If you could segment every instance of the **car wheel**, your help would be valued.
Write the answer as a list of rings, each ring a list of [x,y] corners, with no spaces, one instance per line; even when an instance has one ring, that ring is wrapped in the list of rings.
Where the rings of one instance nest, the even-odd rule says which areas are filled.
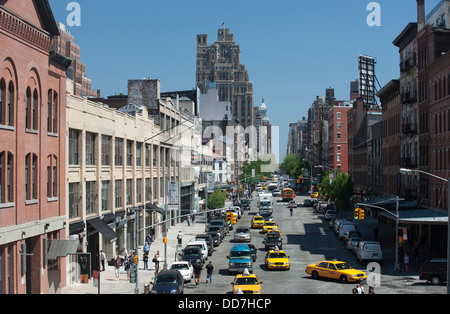
[[[435,285],[439,285],[441,284],[441,280],[439,276],[435,275],[434,275],[430,278],[430,282],[434,285],[437,286]]]
[[[317,271],[313,271],[312,273],[312,277],[315,279],[319,279],[320,277]]]
[[[348,281],[347,277],[345,275],[341,275],[341,277],[339,279],[340,282],[343,283],[347,283]]]

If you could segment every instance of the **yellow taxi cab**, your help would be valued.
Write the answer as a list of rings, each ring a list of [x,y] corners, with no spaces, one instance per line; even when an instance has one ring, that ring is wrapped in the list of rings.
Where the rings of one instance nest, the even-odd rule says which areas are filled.
[[[317,192],[313,192],[310,194],[310,198],[317,198],[319,193]]]
[[[284,251],[275,249],[276,250],[271,250],[265,254],[265,264],[268,269],[279,269],[288,270],[290,269],[290,265],[289,258]]]
[[[272,228],[277,228],[277,225],[275,221],[265,221],[264,225],[263,226],[263,232],[266,233],[270,230],[274,229]]]
[[[244,274],[238,274],[235,278],[233,282],[231,283],[233,286],[233,294],[260,294],[262,293],[261,288],[261,286],[263,282],[259,280],[259,278],[254,274],[250,274],[248,270],[249,269],[245,269],[243,273]]]
[[[253,216],[251,223],[252,228],[257,228],[259,229],[263,227],[265,221],[263,217],[261,216]]]
[[[306,267],[305,272],[313,277],[313,278],[318,279],[321,277],[339,280],[339,281],[344,283],[351,282],[358,282],[367,279],[367,275],[363,272],[355,269],[345,262],[339,261],[322,261],[316,264],[311,264]]]

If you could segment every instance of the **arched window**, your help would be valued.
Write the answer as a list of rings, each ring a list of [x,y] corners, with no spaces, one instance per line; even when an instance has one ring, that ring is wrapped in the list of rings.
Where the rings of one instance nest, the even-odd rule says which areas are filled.
[[[57,117],[58,113],[58,95],[56,91],[50,89],[48,92],[48,102],[47,131],[50,133],[58,134],[58,121]]]
[[[12,81],[9,83],[8,90],[8,94],[6,106],[5,121],[5,125],[12,126],[14,126],[14,104],[15,102],[14,85]]]
[[[38,200],[38,160],[37,155],[30,153],[26,155],[25,162],[25,182],[26,200]]]
[[[48,156],[47,167],[47,197],[49,198],[53,198],[58,197],[57,191],[58,193],[57,184],[58,183],[57,176],[57,157],[54,155],[50,155]]]
[[[32,125],[31,121],[32,113],[32,97],[31,90],[28,86],[26,93],[26,120],[25,118],[26,125],[26,129],[31,129]]]
[[[1,79],[0,82],[0,124],[4,124],[3,118],[4,116],[5,107],[6,99],[6,88],[4,79]]]
[[[33,99],[32,118],[32,129],[34,130],[38,130],[38,124],[39,122],[38,118],[39,102],[39,97],[37,89],[35,89],[33,95]]]
[[[15,179],[14,172],[14,164],[13,154],[6,152],[0,152],[0,204],[10,203],[14,203],[14,177]]]

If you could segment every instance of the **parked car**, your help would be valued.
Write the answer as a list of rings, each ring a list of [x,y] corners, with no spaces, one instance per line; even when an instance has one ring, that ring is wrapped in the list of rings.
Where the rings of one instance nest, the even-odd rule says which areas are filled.
[[[223,231],[223,227],[218,225],[214,226],[210,226],[206,228],[205,232],[208,233],[215,233],[219,236],[221,241],[222,241],[225,236],[225,235]]]
[[[325,219],[328,220],[333,220],[331,219],[336,218],[336,211],[334,210],[327,210],[325,214]]]
[[[191,263],[187,261],[179,261],[173,263],[170,268],[172,270],[178,270],[181,274],[182,275],[185,282],[190,282],[193,277],[193,267]]]
[[[356,225],[352,223],[345,223],[340,226],[338,236],[339,239],[342,240],[344,239],[344,234],[351,231],[356,231]]]
[[[316,264],[311,264],[306,267],[305,272],[310,275],[315,279],[324,278],[336,279],[343,283],[352,282],[357,282],[362,281],[367,279],[367,275],[363,272],[353,268],[348,264],[344,262],[340,261],[322,261]]]
[[[347,245],[346,246],[347,250],[352,251],[355,244],[358,243],[363,240],[362,237],[352,237],[347,241]]]
[[[305,199],[303,203],[303,207],[310,207],[312,206],[312,202],[311,199]]]
[[[163,270],[156,277],[154,282],[150,282],[153,286],[150,292],[152,294],[183,294],[184,290],[184,280],[182,274],[177,270]]]
[[[203,255],[201,250],[199,247],[191,246],[192,247],[186,246],[183,251],[182,254],[182,260],[187,261],[188,261],[192,264],[200,263],[201,266],[203,266]]]
[[[201,250],[203,258],[203,262],[207,260],[208,258],[208,247],[205,240],[203,239],[194,239],[190,241],[189,241],[186,247],[199,247]]]
[[[207,232],[205,233],[211,235],[211,236],[213,240],[214,247],[219,246],[219,245],[221,242],[221,237],[219,233],[218,232],[214,232],[213,231],[209,232]]]
[[[382,253],[381,246],[379,242],[371,241],[360,241],[358,247],[357,254],[357,258],[360,263],[364,263],[366,261],[376,261],[380,263],[381,263],[382,259]]]
[[[421,280],[425,280],[430,283],[434,285],[439,285],[446,281],[447,277],[447,260],[440,259],[425,261],[421,268],[419,279]]]
[[[353,237],[359,237],[361,238],[362,236],[360,232],[356,231],[349,231],[344,234],[344,242],[347,244],[350,238]]]
[[[200,239],[205,240],[208,248],[208,256],[211,256],[214,251],[214,241],[212,236],[210,235],[212,234],[204,233],[202,234],[197,234],[195,238],[196,239]]]

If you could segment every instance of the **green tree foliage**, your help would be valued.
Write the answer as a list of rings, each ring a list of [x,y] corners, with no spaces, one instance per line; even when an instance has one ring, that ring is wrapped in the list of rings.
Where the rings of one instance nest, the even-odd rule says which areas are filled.
[[[310,169],[310,166],[308,162],[304,160],[301,161],[296,154],[290,154],[285,157],[282,164],[280,166],[281,169],[288,175],[293,178],[298,178],[299,176],[304,174],[304,169]]]
[[[207,209],[215,209],[224,208],[225,204],[226,197],[226,193],[221,191],[220,189],[216,189],[213,193],[208,195],[207,204]]]
[[[243,175],[242,175],[241,179],[248,178],[252,176],[252,169],[255,169],[255,179],[259,179],[260,180],[262,176],[266,176],[267,177],[271,176],[271,173],[267,173],[261,172],[261,166],[265,164],[269,164],[271,162],[266,162],[259,160],[255,161],[251,162],[245,161],[242,167],[242,171]]]
[[[336,172],[336,176],[330,185],[330,174],[334,173],[333,171],[329,171],[325,173],[320,184],[321,189],[323,194],[328,198],[336,203],[338,209],[345,211],[352,209],[351,199],[353,195],[354,191],[354,186],[353,182],[348,174],[337,170]]]

